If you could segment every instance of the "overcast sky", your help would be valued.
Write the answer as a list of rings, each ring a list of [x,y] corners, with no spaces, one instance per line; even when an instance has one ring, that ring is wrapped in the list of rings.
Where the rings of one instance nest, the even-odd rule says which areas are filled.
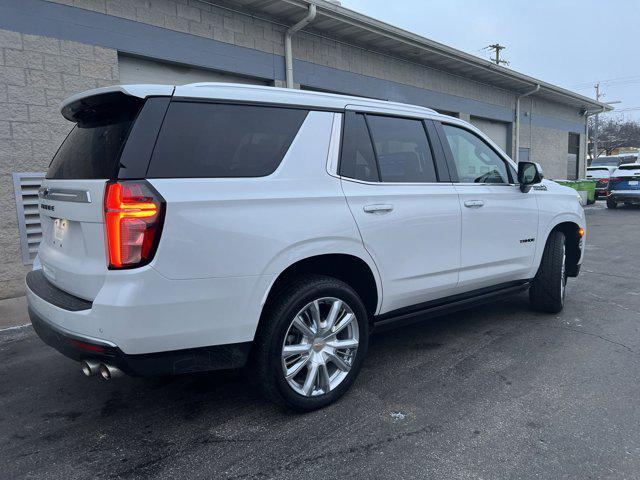
[[[496,42],[508,47],[501,53],[510,63],[510,68],[593,98],[595,81],[600,81],[605,101],[622,100],[621,104],[614,106],[624,115],[640,120],[640,0],[448,0],[440,1],[410,0],[342,0],[343,6],[480,57],[488,58],[489,52],[482,48]]]

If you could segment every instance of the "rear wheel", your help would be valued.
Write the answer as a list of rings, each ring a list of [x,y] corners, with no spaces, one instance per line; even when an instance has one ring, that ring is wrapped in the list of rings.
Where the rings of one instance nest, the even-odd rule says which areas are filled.
[[[267,398],[282,406],[301,411],[309,411],[324,407],[340,398],[349,388],[358,374],[367,350],[369,329],[366,309],[358,295],[349,285],[335,278],[317,275],[309,275],[299,278],[280,290],[271,305],[268,305],[256,343],[255,362],[259,383]]]
[[[608,208],[613,209],[617,208],[617,203],[611,199],[609,198],[608,197],[606,201],[607,207]]]
[[[551,313],[558,313],[563,309],[566,290],[567,277],[566,270],[566,254],[565,237],[563,233],[558,231],[553,231],[548,238],[543,255],[540,267],[529,291],[531,305],[535,310]]]

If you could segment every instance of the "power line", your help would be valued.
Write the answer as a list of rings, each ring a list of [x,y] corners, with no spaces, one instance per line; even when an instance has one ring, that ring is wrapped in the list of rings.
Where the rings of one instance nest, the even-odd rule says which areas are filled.
[[[609,113],[617,114],[616,113],[636,111],[640,110],[640,107],[627,107],[629,108],[617,109]]]
[[[605,80],[597,81],[602,85],[612,86],[613,85],[620,85],[636,83],[640,82],[640,75],[631,75],[633,76],[618,77],[612,78]],[[592,88],[593,86],[593,82],[583,82],[571,85],[570,88],[581,88],[579,87]]]

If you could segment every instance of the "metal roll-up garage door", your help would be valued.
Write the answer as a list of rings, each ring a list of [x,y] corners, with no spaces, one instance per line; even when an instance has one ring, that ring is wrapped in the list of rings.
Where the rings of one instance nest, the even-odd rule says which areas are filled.
[[[118,59],[119,75],[121,84],[135,84],[144,83],[178,85],[201,82],[223,82],[262,85],[268,85],[269,81],[244,77],[210,70],[196,67],[191,67],[165,62],[140,58],[119,54]]]
[[[478,117],[471,117],[471,123],[483,132],[505,152],[509,155],[510,149],[508,143],[508,124],[503,122],[496,121]]]

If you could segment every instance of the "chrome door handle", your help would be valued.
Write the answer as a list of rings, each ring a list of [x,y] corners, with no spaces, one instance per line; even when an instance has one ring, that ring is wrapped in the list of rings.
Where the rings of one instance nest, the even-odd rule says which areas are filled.
[[[367,205],[363,207],[363,210],[367,213],[387,213],[393,211],[394,207],[393,205],[387,204],[375,204],[371,205]]]
[[[484,206],[484,201],[480,200],[468,200],[464,202],[465,207],[472,208],[479,208],[483,206]]]

